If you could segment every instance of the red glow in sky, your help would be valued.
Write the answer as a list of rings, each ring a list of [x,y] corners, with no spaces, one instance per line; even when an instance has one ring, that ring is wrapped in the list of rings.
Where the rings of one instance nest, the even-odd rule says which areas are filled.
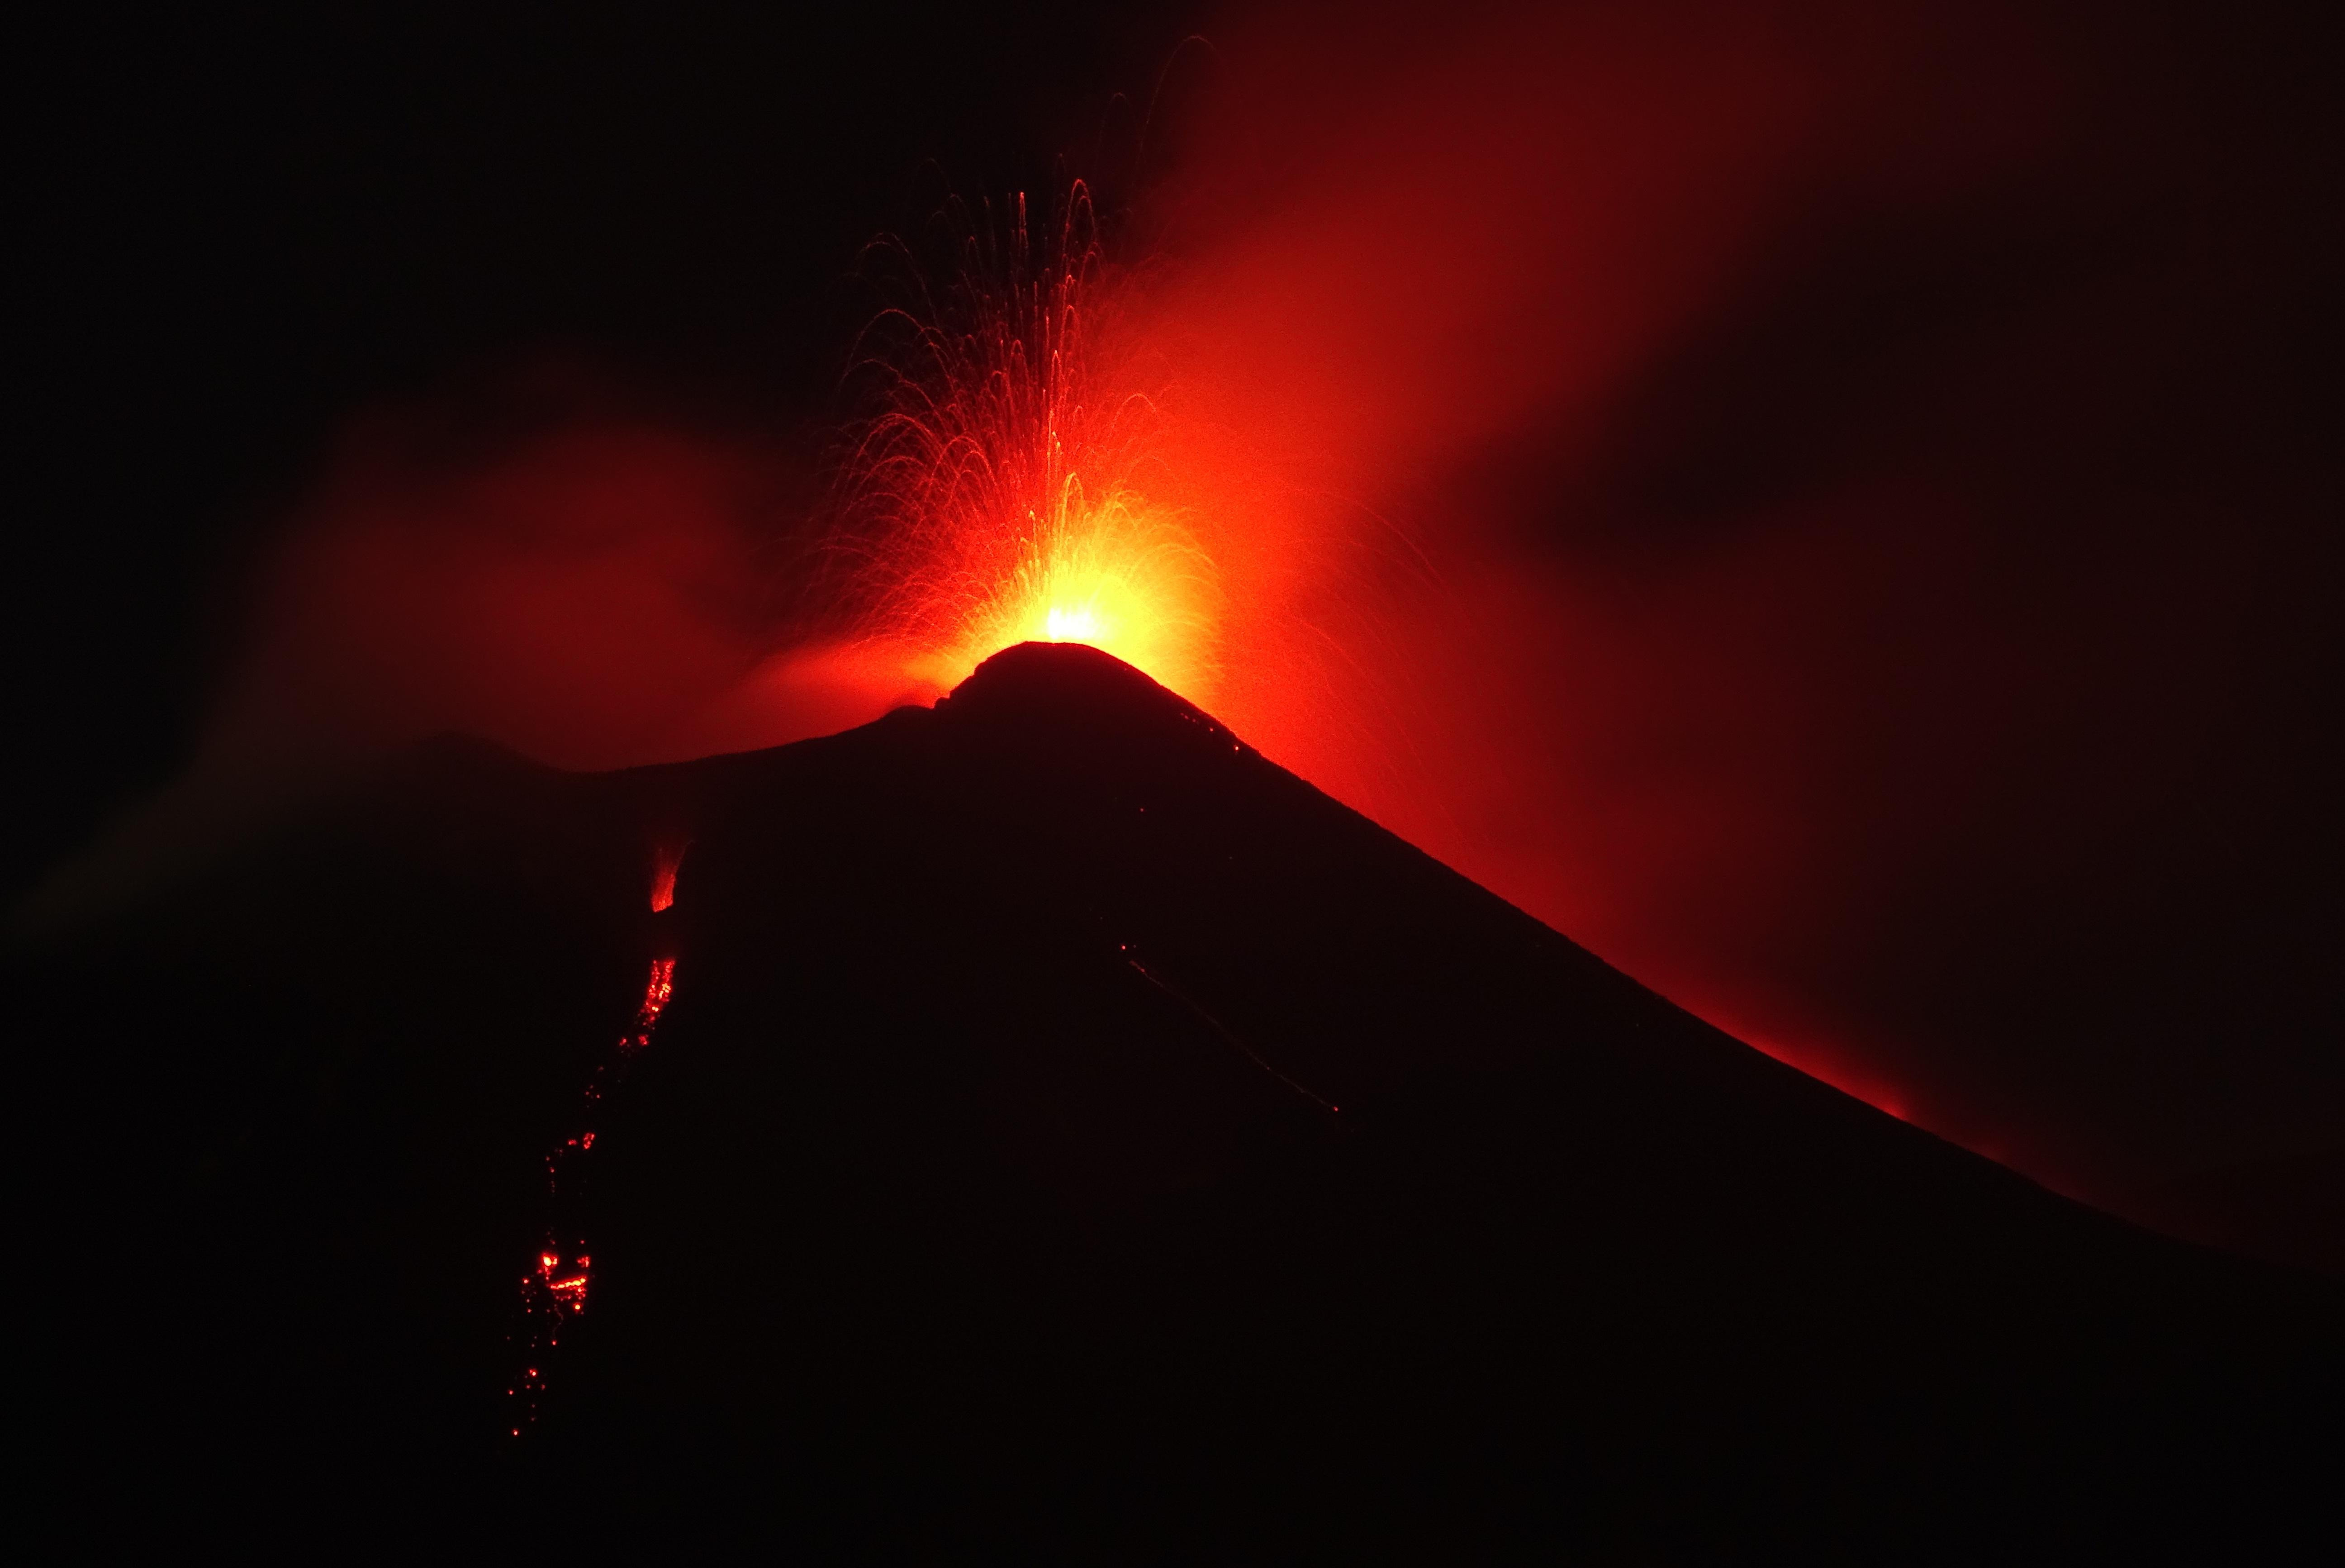
[[[1163,99],[1152,180],[1118,244],[1097,245],[1080,189],[954,219],[962,245],[872,328],[850,378],[846,479],[819,501],[761,448],[606,410],[545,420],[451,459],[431,410],[377,415],[352,430],[264,591],[253,650],[210,740],[216,773],[458,728],[571,768],[676,759],[830,733],[939,693],[995,648],[1034,636],[1096,642],[1207,708],[1264,753],[1692,1008],[1820,1075],[2043,1175],[2101,1158],[2075,1135],[2095,1089],[2038,1080],[1982,979],[2016,961],[1981,932],[2025,930],[2164,810],[2224,715],[2226,658],[2253,605],[2254,551],[2209,543],[2198,512],[2252,514],[2090,455],[2174,451],[2176,432],[2127,423],[2136,391],[2198,374],[2162,335],[2189,278],[2148,267],[2101,273],[2097,208],[2189,159],[2156,96],[2086,71],[2055,26],[1991,7],[1668,5],[1456,9],[1434,25],[1296,5],[1234,17],[1167,76],[1213,87]]]

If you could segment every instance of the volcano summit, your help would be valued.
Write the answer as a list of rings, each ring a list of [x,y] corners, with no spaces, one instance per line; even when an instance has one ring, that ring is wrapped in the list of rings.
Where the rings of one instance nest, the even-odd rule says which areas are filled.
[[[116,1498],[107,1527],[189,1533],[348,1531],[353,1518],[565,1537],[765,1542],[836,1557],[998,1555],[1026,1561],[1487,1555],[1520,1544],[1595,1560],[1713,1561],[1786,1552],[1910,1563],[2199,1543],[2268,1562],[2320,1524],[2325,1426],[2344,1390],[2334,1286],[2167,1241],[2088,1210],[1791,1070],[1711,1028],[1262,758],[1204,713],[1091,648],[1030,644],[996,656],[939,706],[779,749],[613,774],[564,775],[467,741],[425,747],[281,836],[133,912],[11,953],[30,1057],[60,1107],[50,1168],[74,1218],[49,1239],[65,1310],[51,1338],[60,1495]]]

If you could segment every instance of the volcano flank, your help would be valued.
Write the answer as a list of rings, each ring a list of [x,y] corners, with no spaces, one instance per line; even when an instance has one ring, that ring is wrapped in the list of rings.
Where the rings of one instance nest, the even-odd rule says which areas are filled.
[[[1710,1561],[1775,1552],[1911,1563],[2203,1543],[2258,1561],[2303,1541],[2328,1483],[2312,1432],[2344,1392],[2335,1285],[2167,1241],[2085,1208],[1829,1088],[1724,1035],[1261,757],[1202,711],[1087,647],[1029,644],[996,656],[946,699],[825,740],[618,774],[560,774],[472,741],[422,747],[279,835],[132,911],[10,952],[24,1058],[65,1109],[43,1143],[76,1219],[48,1240],[60,1317],[48,1337],[60,1496],[113,1501],[83,1527],[188,1535],[475,1528],[497,1539],[756,1540],[823,1554],[1142,1560],[1432,1553],[1469,1561],[1527,1543],[1599,1560]],[[575,1226],[580,1307],[537,1356],[517,1297],[549,1225]],[[619,1060],[611,1051],[665,959],[674,987]],[[589,1146],[547,1178],[591,1085]],[[653,868],[680,856],[669,908],[647,910]],[[515,1356],[544,1392],[514,1418]]]

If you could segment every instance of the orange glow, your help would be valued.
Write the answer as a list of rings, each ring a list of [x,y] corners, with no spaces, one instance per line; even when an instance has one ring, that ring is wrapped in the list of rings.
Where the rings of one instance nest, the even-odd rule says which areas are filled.
[[[1061,515],[1028,530],[1019,558],[959,610],[960,624],[941,647],[914,657],[907,668],[949,688],[996,651],[1026,641],[1081,642],[1110,653],[1177,690],[1194,691],[1211,678],[1205,653],[1213,634],[1211,621],[1198,607],[1211,597],[1210,563],[1178,529],[1150,519],[1143,500],[1121,494],[1096,507],[1084,504],[1079,484],[1071,480]]]
[[[585,1311],[592,1278],[592,1259],[577,1237],[575,1183],[563,1180],[571,1160],[584,1156],[597,1140],[590,1126],[558,1144],[545,1160],[547,1191],[553,1211],[545,1243],[535,1257],[535,1268],[520,1280],[523,1325],[512,1342],[533,1362],[507,1391],[520,1405],[520,1424],[507,1428],[515,1438],[535,1422],[547,1383],[541,1370],[557,1345],[563,1322]],[[596,1067],[582,1096],[590,1115],[630,1058],[648,1045],[660,1016],[674,994],[674,958],[654,957],[631,1030],[618,1039],[614,1055]],[[676,857],[664,857],[655,873],[654,910],[672,904],[674,871]],[[664,880],[669,901],[659,901]]]
[[[916,306],[884,311],[867,337],[858,372],[871,383],[871,414],[857,426],[839,497],[837,548],[868,572],[865,642],[894,649],[903,675],[941,692],[995,652],[1023,641],[1081,642],[1101,648],[1196,700],[1209,697],[1215,684],[1222,603],[1219,569],[1172,495],[1161,402],[1132,361],[1115,357],[1114,306],[1085,188],[1076,183],[1058,222],[1038,248],[1030,238],[1023,196],[1017,199],[1006,237],[978,228],[968,235],[958,278],[939,290],[915,285]]]
[[[655,848],[649,897],[650,908],[655,914],[673,907],[676,879],[686,846],[662,845]]]
[[[659,958],[653,961],[644,999],[639,1009],[637,1026],[639,1031],[649,1032],[673,995],[674,958]]]

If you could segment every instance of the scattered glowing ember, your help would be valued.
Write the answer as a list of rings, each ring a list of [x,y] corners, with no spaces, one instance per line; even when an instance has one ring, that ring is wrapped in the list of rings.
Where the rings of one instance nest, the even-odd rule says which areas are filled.
[[[648,1045],[652,1030],[673,994],[674,961],[671,957],[653,960],[645,994],[639,1008],[634,1033],[620,1040],[620,1050],[629,1054]],[[584,1135],[591,1145],[591,1132]]]
[[[521,1354],[522,1369],[507,1391],[514,1405],[509,1431],[516,1438],[537,1419],[547,1387],[545,1373],[559,1346],[563,1324],[585,1311],[592,1278],[592,1263],[580,1235],[577,1186],[571,1163],[594,1148],[597,1132],[587,1126],[555,1147],[544,1161],[551,1217],[544,1242],[520,1282],[523,1324],[512,1339]],[[649,1045],[657,1022],[674,994],[674,958],[654,957],[632,1027],[618,1039],[613,1055],[596,1066],[582,1096],[589,1115],[630,1060]],[[652,899],[655,913],[672,905],[677,853],[655,865]]]
[[[872,641],[899,649],[905,674],[948,689],[994,652],[1027,640],[1081,642],[1100,647],[1198,701],[1212,695],[1221,606],[1218,569],[1170,500],[1158,400],[1131,366],[1106,352],[1112,300],[1088,193],[1078,182],[1040,248],[1030,242],[1024,196],[1016,199],[1007,237],[963,221],[958,275],[941,290],[915,276],[906,306],[884,311],[866,335],[856,372],[870,385],[873,413],[857,425],[840,490],[837,547],[872,601],[864,623]]]

